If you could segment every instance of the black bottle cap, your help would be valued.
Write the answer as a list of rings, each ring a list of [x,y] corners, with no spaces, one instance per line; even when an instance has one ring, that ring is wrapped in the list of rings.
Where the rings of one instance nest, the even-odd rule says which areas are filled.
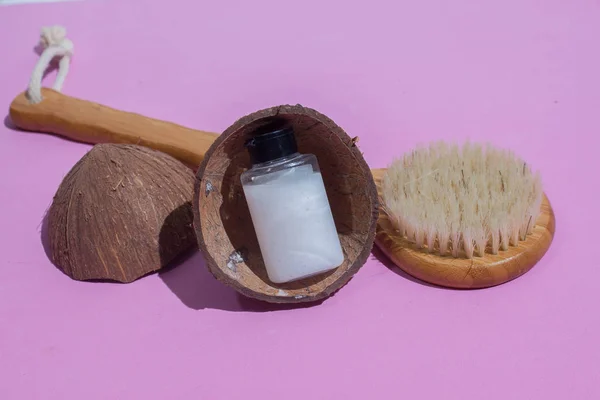
[[[260,127],[254,132],[252,137],[246,143],[246,147],[250,155],[251,161],[254,164],[262,163],[274,160],[291,155],[298,151],[294,131],[291,125],[281,120],[274,119],[269,121]]]

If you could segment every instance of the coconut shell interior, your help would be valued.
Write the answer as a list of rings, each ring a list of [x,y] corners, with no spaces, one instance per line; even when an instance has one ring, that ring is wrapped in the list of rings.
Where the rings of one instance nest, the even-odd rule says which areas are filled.
[[[197,172],[194,200],[194,225],[200,250],[205,256],[208,268],[216,278],[247,296],[271,302],[286,303],[315,301],[325,298],[344,286],[365,262],[372,248],[378,212],[378,200],[376,188],[371,172],[354,140],[329,118],[314,110],[300,106],[278,106],[256,112],[240,119],[230,127],[219,137],[206,154]],[[250,159],[244,144],[257,127],[273,116],[284,119],[293,125],[296,135],[299,152],[316,154],[319,163],[345,257],[344,263],[333,271],[303,280],[281,284],[272,283],[268,278],[240,180],[240,175],[251,166]]]

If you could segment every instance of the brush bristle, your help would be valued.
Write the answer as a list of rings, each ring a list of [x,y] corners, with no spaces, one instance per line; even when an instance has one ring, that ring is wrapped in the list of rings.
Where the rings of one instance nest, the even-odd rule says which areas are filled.
[[[466,143],[462,146],[437,142],[409,153],[394,161],[388,169],[382,183],[382,196],[383,206],[399,233],[418,246],[432,253],[465,257],[482,256],[486,253],[496,254],[516,245],[532,232],[539,214],[542,200],[542,187],[539,173],[533,173],[528,165],[511,151],[477,144]]]

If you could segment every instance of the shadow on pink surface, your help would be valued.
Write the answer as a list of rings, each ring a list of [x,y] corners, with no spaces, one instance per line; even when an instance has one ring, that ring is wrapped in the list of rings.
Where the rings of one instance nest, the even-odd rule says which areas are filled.
[[[405,272],[399,267],[390,260],[380,248],[376,245],[374,245],[371,253],[371,257],[382,264],[387,268],[396,274],[409,281],[433,288],[437,289],[446,290],[455,290],[428,283],[421,280]]]
[[[10,117],[10,115],[6,115],[3,122],[5,127],[9,129],[10,130],[16,131],[20,131],[18,127],[13,123]]]
[[[194,310],[211,309],[218,309],[227,311],[258,312],[280,311],[301,308],[308,308],[322,303],[322,301],[310,304],[272,304],[249,298],[238,293],[233,289],[218,281],[209,271],[203,257],[198,251],[194,250],[161,272],[159,276],[165,284],[181,301],[186,306]]]
[[[253,311],[258,312],[284,310],[296,308],[311,307],[307,305],[275,305],[248,298],[240,294],[233,289],[218,281],[210,272],[202,255],[197,251],[196,238],[194,238],[193,250],[182,255],[175,260],[163,259],[163,265],[169,265],[160,272],[159,276],[171,291],[180,299],[183,304],[192,309],[199,310],[210,308],[231,311]],[[192,203],[186,203],[171,212],[164,222],[159,235],[159,248],[162,256],[164,249],[166,254],[170,253],[165,250],[173,246],[173,237],[179,237],[183,241],[183,234],[187,232],[178,227],[179,222],[193,219]],[[190,238],[186,237],[186,241]]]

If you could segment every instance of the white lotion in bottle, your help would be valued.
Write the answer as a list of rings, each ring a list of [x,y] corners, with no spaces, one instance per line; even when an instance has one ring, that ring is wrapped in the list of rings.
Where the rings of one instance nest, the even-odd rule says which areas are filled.
[[[252,162],[252,167],[241,175],[241,181],[269,279],[275,283],[284,283],[317,275],[339,267],[344,262],[344,256],[335,225],[317,159],[314,155],[298,153],[293,128],[274,121],[264,127],[246,143]]]

